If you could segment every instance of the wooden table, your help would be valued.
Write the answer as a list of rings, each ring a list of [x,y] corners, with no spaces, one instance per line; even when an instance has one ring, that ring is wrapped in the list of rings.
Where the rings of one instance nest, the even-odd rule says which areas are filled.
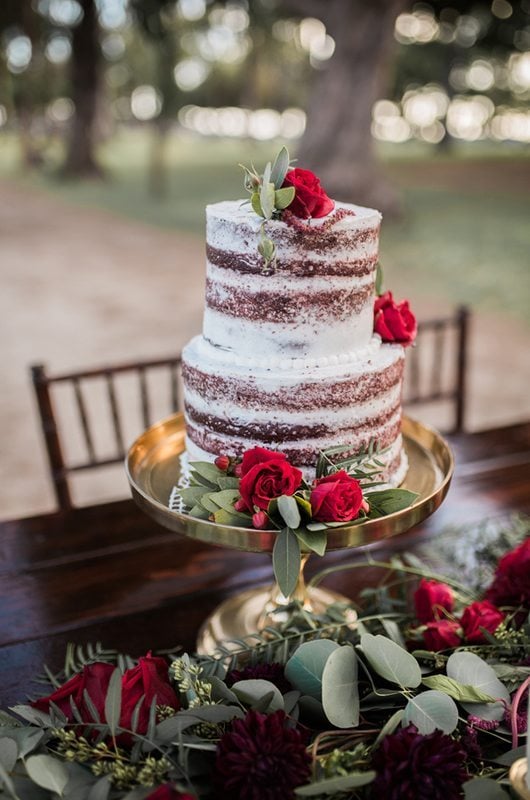
[[[159,527],[135,507],[132,501],[123,501],[0,523],[0,708],[21,700],[32,690],[31,680],[45,662],[57,669],[62,664],[67,643],[100,642],[138,656],[153,648],[168,648],[180,644],[191,650],[201,622],[221,601],[234,592],[271,581],[272,573],[269,556],[224,550],[177,536]],[[450,437],[457,465],[449,495],[440,509],[422,526],[385,544],[383,550],[413,549],[449,524],[473,522],[512,511],[530,512],[530,423],[499,429]],[[370,571],[357,570],[354,578],[346,572],[333,576],[328,584],[351,597],[360,588],[358,572],[365,586],[370,580]],[[313,572],[353,554],[340,552],[313,559]]]

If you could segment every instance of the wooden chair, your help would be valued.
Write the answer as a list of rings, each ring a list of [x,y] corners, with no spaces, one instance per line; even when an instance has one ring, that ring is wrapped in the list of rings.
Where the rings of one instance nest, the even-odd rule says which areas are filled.
[[[31,371],[55,494],[60,510],[73,508],[69,479],[71,475],[95,468],[123,463],[128,443],[158,419],[180,409],[180,355],[164,359],[150,360],[54,375],[48,375],[43,365],[32,365]],[[70,425],[67,437],[57,421],[64,418],[56,412],[61,399],[70,412]],[[77,441],[76,456],[65,457],[66,442],[72,450],[72,439]],[[107,430],[102,443],[100,430],[104,423]],[[131,405],[135,405],[136,419],[132,422]],[[57,397],[60,390],[65,390],[69,397]],[[94,412],[96,393],[98,402]],[[152,411],[157,405],[156,416]]]
[[[465,306],[459,306],[453,315],[419,322],[415,346],[408,349],[405,373],[403,403],[406,411],[411,407],[431,405],[442,406],[450,406],[452,421],[449,425],[436,424],[447,433],[463,432],[466,406],[466,388],[470,310]]]

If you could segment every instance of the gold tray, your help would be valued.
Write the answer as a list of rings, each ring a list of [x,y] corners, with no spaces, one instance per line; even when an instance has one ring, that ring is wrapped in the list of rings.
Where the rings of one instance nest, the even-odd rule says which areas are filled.
[[[131,446],[126,461],[126,470],[134,500],[147,514],[164,527],[183,535],[216,545],[252,552],[272,552],[276,535],[275,531],[260,531],[221,525],[213,522],[200,520],[172,510],[168,506],[170,494],[180,477],[180,456],[185,448],[185,426],[183,414],[178,413],[150,427]],[[419,496],[412,506],[387,516],[328,531],[327,551],[371,545],[407,531],[427,518],[438,508],[447,494],[454,467],[453,456],[447,443],[436,431],[421,423],[404,417],[402,429],[405,447],[409,461],[409,469],[402,487],[417,492]]]

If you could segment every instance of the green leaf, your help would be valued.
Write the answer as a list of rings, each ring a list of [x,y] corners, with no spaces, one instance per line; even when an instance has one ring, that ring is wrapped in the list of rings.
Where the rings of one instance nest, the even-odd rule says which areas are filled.
[[[367,785],[375,779],[376,775],[375,771],[367,771],[363,772],[350,773],[349,775],[329,778],[302,786],[295,789],[295,794],[300,797],[307,797],[323,795],[334,795],[339,792],[348,792],[352,789]]]
[[[509,800],[510,795],[505,792],[498,782],[490,778],[475,778],[463,784],[464,794],[465,800]]]
[[[381,265],[378,261],[376,268],[375,291],[376,295],[379,296],[383,293],[383,270]]]
[[[239,498],[240,494],[238,489],[225,489],[218,492],[210,493],[208,496],[210,501],[214,502],[218,507],[230,512],[234,512],[234,502]]]
[[[218,484],[221,490],[231,489],[239,489],[239,479],[234,476],[223,476],[218,479]]]
[[[202,496],[210,491],[209,487],[199,486],[201,487],[191,487],[178,490],[178,493],[182,499],[185,505],[190,508],[194,507],[197,502],[202,498]]]
[[[288,528],[286,528],[277,534],[273,549],[273,568],[275,577],[281,592],[286,597],[290,597],[296,587],[299,576],[301,563],[300,544],[294,532]]]
[[[389,489],[384,491],[366,492],[366,499],[370,506],[370,510],[369,517],[377,515],[385,516],[399,511],[409,507],[414,503],[419,494],[403,489]]]
[[[295,195],[295,187],[286,187],[275,190],[275,200],[274,205],[277,210],[282,210],[286,208],[291,204],[294,199]]]
[[[318,522],[311,522],[306,525],[307,530],[308,530],[312,532],[326,530],[328,526],[324,523]]]
[[[260,189],[260,200],[261,206],[265,219],[271,219],[274,210],[275,196],[275,188],[273,183],[266,181],[264,175],[264,179]]]
[[[231,688],[241,702],[250,707],[255,708],[260,705],[264,697],[269,696],[269,700],[266,704],[265,708],[261,707],[260,710],[265,713],[271,713],[278,710],[284,709],[284,705],[283,698],[279,690],[272,682],[262,679],[250,679],[236,682]]]
[[[189,516],[200,519],[208,520],[211,514],[201,505],[197,504],[192,508],[188,512]]]
[[[448,676],[461,684],[474,686],[478,690],[494,698],[497,702],[485,704],[477,703],[469,704],[463,703],[464,708],[469,712],[482,719],[499,721],[504,717],[505,703],[509,703],[510,697],[508,690],[499,680],[491,666],[474,653],[459,651],[450,656],[446,665],[446,671]]]
[[[285,671],[285,676],[293,686],[305,695],[308,695],[316,700],[320,701],[322,693],[322,675],[327,661],[331,654],[340,647],[337,643],[326,639],[321,639],[304,643],[298,647],[286,664]]]
[[[409,700],[404,711],[403,724],[414,724],[421,735],[428,735],[438,728],[447,734],[453,733],[458,724],[458,709],[453,699],[442,692],[434,690],[428,690],[417,695]]]
[[[302,516],[310,520],[312,516],[312,509],[310,501],[299,495],[294,495],[296,501],[301,511]]]
[[[401,722],[404,713],[404,709],[398,709],[387,721],[380,730],[373,744],[373,749],[375,749],[383,740],[386,736],[392,734],[397,728]]]
[[[224,472],[220,470],[213,464],[209,462],[192,462],[190,466],[194,478],[198,480],[201,479],[201,483],[213,489],[217,489],[219,478],[225,476]]]
[[[501,755],[491,759],[494,763],[509,767],[517,760],[525,757],[526,753],[526,744],[521,746],[510,750],[506,752]]]
[[[420,684],[422,679],[420,666],[415,658],[408,652],[385,636],[366,633],[361,636],[361,647],[370,664],[377,673],[386,680],[403,687],[417,688]]]
[[[230,512],[223,509],[219,509],[214,514],[215,523],[230,526],[248,528],[253,528],[252,518],[240,512]]]
[[[4,768],[7,773],[10,773],[13,769],[16,763],[18,756],[18,748],[17,743],[13,738],[7,737],[2,737],[0,740],[0,763]]]
[[[4,788],[9,794],[13,800],[20,800],[20,796],[16,793],[14,784],[10,776],[0,762],[0,787],[3,791]]]
[[[89,793],[86,800],[107,800],[108,796],[109,796],[111,787],[110,778],[108,775],[104,775],[103,777],[99,778],[96,782],[91,788]]]
[[[296,529],[300,526],[301,520],[300,512],[296,501],[294,497],[285,495],[283,495],[277,498],[277,504],[278,510],[286,526],[292,529]]]
[[[206,510],[210,514],[214,514],[218,511],[220,507],[215,502],[210,499],[210,495],[215,493],[210,491],[205,492],[197,504],[199,506]]]
[[[41,787],[62,796],[65,788],[68,782],[69,776],[66,766],[59,760],[47,754],[31,755],[25,762],[27,772],[32,781]]]
[[[327,544],[327,533],[324,531],[310,531],[300,528],[295,532],[299,541],[305,548],[314,552],[321,556],[323,556],[325,552]]]
[[[270,174],[270,180],[274,185],[277,190],[280,190],[284,181],[286,175],[289,168],[290,159],[288,150],[284,145],[280,150],[274,161]]]
[[[258,216],[263,217],[265,216],[262,209],[260,200],[260,196],[257,191],[252,193],[250,200],[251,204],[253,210]]]
[[[495,702],[495,698],[481,691],[474,686],[467,684],[461,684],[455,680],[445,675],[435,675],[423,678],[423,684],[432,689],[438,690],[461,702],[478,703],[490,703]]]
[[[108,686],[105,702],[105,720],[108,724],[111,736],[115,736],[119,725],[121,710],[121,684],[122,676],[120,668],[116,668],[112,674]]]
[[[357,727],[359,723],[359,696],[357,675],[358,669],[358,662],[356,654],[352,646],[344,645],[332,652],[325,664],[322,676],[322,700],[324,711],[330,723],[339,728]]]

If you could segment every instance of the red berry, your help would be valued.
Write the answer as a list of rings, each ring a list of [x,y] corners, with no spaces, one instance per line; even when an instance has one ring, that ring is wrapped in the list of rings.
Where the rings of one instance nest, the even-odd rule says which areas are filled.
[[[219,469],[223,471],[227,471],[230,465],[230,458],[226,455],[220,455],[214,460],[215,465]]]
[[[239,498],[234,504],[234,509],[239,512],[247,512],[248,510],[247,506],[245,502],[242,498]]]
[[[253,526],[255,529],[262,530],[266,529],[268,527],[269,521],[268,517],[265,511],[261,510],[253,514],[252,519]]]

